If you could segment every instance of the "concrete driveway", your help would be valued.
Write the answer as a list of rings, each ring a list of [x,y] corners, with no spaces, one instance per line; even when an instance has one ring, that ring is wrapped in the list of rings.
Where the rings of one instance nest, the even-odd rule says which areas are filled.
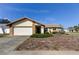
[[[6,37],[0,38],[0,52],[1,56],[3,54],[8,54],[12,51],[19,45],[25,41],[25,40],[29,38],[30,37],[24,36],[16,36],[12,37]]]

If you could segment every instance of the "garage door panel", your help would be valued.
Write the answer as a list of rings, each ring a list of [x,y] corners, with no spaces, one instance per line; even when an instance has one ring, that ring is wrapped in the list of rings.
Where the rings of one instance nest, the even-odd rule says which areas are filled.
[[[32,28],[14,28],[14,35],[32,35]]]

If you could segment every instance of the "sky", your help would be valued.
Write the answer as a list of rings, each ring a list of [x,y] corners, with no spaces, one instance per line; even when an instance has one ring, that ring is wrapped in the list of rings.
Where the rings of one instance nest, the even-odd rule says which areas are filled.
[[[39,22],[43,24],[61,24],[65,27],[63,28],[66,28],[79,24],[79,4],[75,3],[74,4],[70,3],[12,3],[14,4],[10,3],[3,3],[1,4],[0,2],[0,18],[7,18],[11,21],[14,21],[18,19],[23,17],[27,17]]]

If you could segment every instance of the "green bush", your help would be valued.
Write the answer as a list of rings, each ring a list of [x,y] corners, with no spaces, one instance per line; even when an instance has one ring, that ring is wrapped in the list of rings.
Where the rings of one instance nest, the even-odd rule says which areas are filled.
[[[39,38],[45,38],[53,36],[52,34],[34,34],[30,37]]]
[[[59,32],[52,32],[53,34],[57,34]]]
[[[64,34],[68,35],[70,34],[66,33]]]
[[[65,34],[65,31],[61,31],[59,32],[51,32],[54,34]]]
[[[51,34],[49,32],[45,32],[45,34]]]

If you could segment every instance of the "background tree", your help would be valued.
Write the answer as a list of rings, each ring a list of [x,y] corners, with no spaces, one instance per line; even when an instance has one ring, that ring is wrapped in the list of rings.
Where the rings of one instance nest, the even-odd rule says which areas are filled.
[[[68,28],[70,32],[73,32],[73,27],[70,27]]]
[[[9,23],[11,22],[7,19],[0,19],[0,24],[4,24]]]
[[[73,32],[75,29],[75,32],[79,32],[79,23],[78,25],[71,27],[68,28],[70,32]]]
[[[78,26],[74,26],[74,29],[77,33],[79,29],[78,30]]]
[[[0,23],[3,34],[5,34],[6,24],[10,23],[11,22],[7,19],[0,19]]]

